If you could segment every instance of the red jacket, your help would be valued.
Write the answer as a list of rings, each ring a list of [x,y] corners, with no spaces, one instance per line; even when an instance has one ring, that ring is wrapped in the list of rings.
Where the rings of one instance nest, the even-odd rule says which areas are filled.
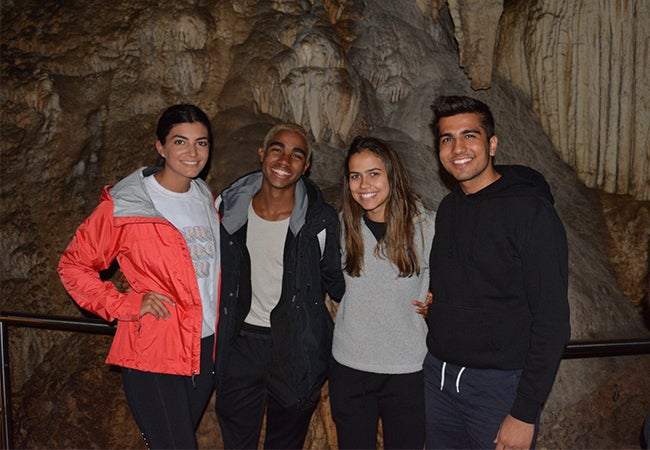
[[[202,318],[202,304],[191,255],[182,234],[156,211],[144,188],[142,170],[138,170],[112,188],[108,187],[101,193],[100,203],[92,214],[81,224],[60,260],[58,271],[65,288],[80,306],[108,321],[117,320],[117,329],[106,363],[151,372],[184,375],[199,374]],[[171,318],[157,320],[150,314],[139,317],[143,296],[151,291],[166,295],[176,303],[169,307]],[[99,272],[107,269],[115,259],[131,287],[131,293],[120,293],[111,281],[101,281]],[[198,179],[199,186],[207,201],[213,205],[209,187]],[[218,229],[218,215],[214,210],[214,224]]]

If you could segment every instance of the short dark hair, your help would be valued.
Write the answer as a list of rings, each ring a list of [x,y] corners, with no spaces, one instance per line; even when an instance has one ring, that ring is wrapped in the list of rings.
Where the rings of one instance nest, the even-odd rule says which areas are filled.
[[[198,122],[202,124],[207,128],[209,144],[211,150],[213,143],[213,137],[210,122],[206,114],[197,106],[189,104],[179,104],[168,107],[162,114],[158,121],[156,132],[157,138],[164,145],[167,137],[172,128],[177,124]]]
[[[434,113],[433,129],[436,145],[436,147],[439,140],[439,122],[441,118],[452,116],[465,113],[477,113],[481,118],[481,125],[485,130],[488,141],[495,133],[495,124],[494,119],[489,107],[484,103],[474,98],[465,96],[441,96],[436,99],[432,106]]]

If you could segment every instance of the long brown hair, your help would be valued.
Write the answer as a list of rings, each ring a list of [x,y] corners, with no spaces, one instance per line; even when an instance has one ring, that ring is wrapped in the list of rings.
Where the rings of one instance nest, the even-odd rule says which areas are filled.
[[[412,188],[409,176],[398,155],[388,143],[378,138],[358,136],[351,143],[344,164],[344,174],[342,200],[342,210],[345,238],[346,255],[343,269],[351,276],[355,277],[359,276],[364,264],[364,241],[361,229],[361,222],[364,211],[352,196],[349,184],[349,163],[351,156],[364,151],[370,151],[381,159],[386,169],[390,190],[385,211],[386,232],[383,238],[378,241],[374,250],[377,257],[385,257],[394,264],[399,271],[399,277],[408,277],[421,272],[414,240],[414,222],[418,215],[419,200]]]

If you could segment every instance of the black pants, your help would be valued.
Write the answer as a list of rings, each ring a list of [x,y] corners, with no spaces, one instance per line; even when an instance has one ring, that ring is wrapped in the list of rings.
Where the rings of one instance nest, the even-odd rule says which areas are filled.
[[[195,433],[212,393],[214,386],[214,364],[212,358],[214,335],[201,339],[201,353],[200,374],[193,377],[146,372],[128,368],[122,368],[122,376],[126,397],[131,411],[149,449],[196,449],[197,445]]]
[[[245,324],[233,347],[224,381],[217,393],[216,402],[216,411],[226,449],[256,449],[258,444],[265,407],[266,407],[266,433],[264,449],[302,449],[316,403],[305,410],[281,404],[275,397],[283,398],[292,397],[285,392],[291,387],[281,382],[277,375],[279,368],[273,363],[270,329]]]
[[[422,371],[408,374],[379,374],[356,370],[340,364],[334,360],[329,378],[329,386],[332,415],[336,426],[339,449],[377,449],[378,419],[382,419],[384,449],[423,449],[425,439],[424,414],[424,391]]]

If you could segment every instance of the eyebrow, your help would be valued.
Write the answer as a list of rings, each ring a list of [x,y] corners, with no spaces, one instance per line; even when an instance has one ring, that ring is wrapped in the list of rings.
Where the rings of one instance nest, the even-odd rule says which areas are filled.
[[[481,134],[481,129],[464,129],[466,130],[462,130],[459,134],[461,135],[465,135],[473,133],[480,134]],[[453,134],[450,132],[444,132],[446,133],[441,133],[440,136],[441,138],[444,137],[448,136],[453,137]]]
[[[272,141],[267,145],[267,149],[273,146],[278,146],[284,148],[286,148],[285,144],[279,141]],[[295,147],[291,149],[292,151],[300,153],[306,156],[306,151],[303,149],[299,147]]]
[[[189,138],[185,136],[178,134],[176,134],[171,137],[173,138],[179,138],[187,140],[189,140]],[[197,138],[197,140],[208,140],[208,138],[207,136],[204,136]]]
[[[349,171],[350,174],[354,174],[367,173],[375,171],[381,171],[383,170],[379,167],[373,167],[375,168],[371,168],[364,170],[366,171]]]

